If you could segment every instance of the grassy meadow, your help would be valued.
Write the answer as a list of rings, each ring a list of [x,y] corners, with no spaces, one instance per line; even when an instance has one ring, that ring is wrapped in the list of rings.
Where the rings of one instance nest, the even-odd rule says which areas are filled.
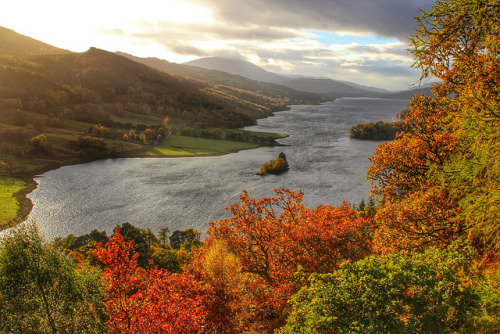
[[[17,215],[20,208],[20,204],[18,200],[15,195],[17,193],[26,187],[26,182],[18,178],[13,177],[9,176],[0,176],[0,228],[7,225],[11,221],[15,219]]]

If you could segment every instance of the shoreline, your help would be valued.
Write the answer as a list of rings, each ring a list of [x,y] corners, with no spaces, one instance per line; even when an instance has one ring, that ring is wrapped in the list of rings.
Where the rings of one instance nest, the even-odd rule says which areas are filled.
[[[14,227],[27,220],[32,210],[34,205],[30,198],[26,197],[39,186],[35,179],[39,176],[50,171],[58,169],[63,167],[88,163],[109,159],[142,159],[155,158],[159,159],[170,158],[188,158],[221,156],[247,150],[264,147],[287,146],[276,142],[272,145],[258,145],[252,148],[245,148],[229,150],[214,153],[198,154],[172,155],[148,155],[128,156],[116,157],[107,157],[92,159],[85,161],[73,161],[69,160],[66,164],[62,159],[59,163],[50,163],[42,167],[39,167],[32,171],[17,175],[12,175],[12,176],[24,181],[26,183],[26,187],[15,193],[13,196],[19,203],[19,209],[15,217],[4,225],[0,225],[0,232],[10,228]],[[140,151],[146,151],[150,147],[146,147]],[[284,139],[290,135],[284,135]]]

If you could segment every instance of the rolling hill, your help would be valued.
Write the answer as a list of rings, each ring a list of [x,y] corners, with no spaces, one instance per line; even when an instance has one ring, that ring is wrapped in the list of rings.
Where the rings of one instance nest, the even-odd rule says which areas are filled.
[[[285,98],[289,99],[291,104],[313,104],[327,100],[315,94],[302,91],[298,91],[291,88],[276,84],[253,80],[238,74],[231,74],[223,71],[206,69],[206,68],[168,62],[168,61],[156,58],[143,58],[124,53],[117,52],[117,54],[135,61],[168,73],[186,76],[207,82],[216,85],[223,85],[254,92],[272,98]]]
[[[194,67],[220,71],[249,78],[261,82],[265,82],[274,83],[298,91],[306,92],[319,95],[330,98],[347,97],[381,97],[390,92],[379,88],[367,87],[353,83],[347,82],[343,82],[325,78],[296,77],[292,78],[267,71],[247,61],[214,57],[203,58],[183,64]]]
[[[167,136],[186,135],[214,138],[214,129],[226,131],[227,138],[254,144],[273,144],[273,136],[259,136],[240,132],[238,128],[255,123],[257,119],[269,116],[276,111],[285,110],[289,104],[302,101],[286,96],[294,94],[301,96],[309,103],[321,102],[320,97],[307,93],[299,93],[284,87],[274,87],[274,93],[263,93],[267,87],[248,79],[228,77],[228,83],[232,80],[239,81],[241,87],[247,85],[254,90],[247,90],[213,81],[206,81],[161,71],[116,54],[95,48],[82,53],[68,52],[7,30],[7,34],[0,34],[0,43],[3,47],[0,60],[0,173],[20,173],[45,170],[52,166],[107,157],[121,156],[156,145]]]
[[[276,83],[287,81],[288,77],[280,75],[267,71],[260,67],[250,62],[244,60],[215,57],[206,57],[208,58],[203,58],[184,63],[184,65],[194,66],[212,70],[216,70],[238,75],[257,81]]]

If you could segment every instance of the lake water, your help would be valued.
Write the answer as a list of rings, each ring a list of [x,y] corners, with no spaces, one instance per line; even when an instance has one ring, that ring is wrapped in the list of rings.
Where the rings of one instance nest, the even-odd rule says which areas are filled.
[[[29,196],[35,205],[29,218],[37,222],[42,232],[49,238],[71,234],[80,235],[95,229],[111,232],[116,225],[127,222],[142,228],[150,228],[155,232],[166,225],[172,230],[193,227],[205,233],[210,221],[229,217],[226,207],[239,201],[239,196],[244,189],[254,198],[273,196],[273,188],[287,188],[304,191],[304,201],[307,207],[314,208],[322,204],[338,205],[345,201],[359,203],[362,198],[367,199],[370,187],[365,178],[370,156],[380,142],[362,141],[348,138],[349,128],[358,123],[392,120],[396,114],[407,107],[408,101],[400,100],[344,98],[318,106],[292,106],[290,111],[278,112],[275,116],[259,120],[258,125],[247,128],[253,130],[286,133],[290,137],[279,140],[283,147],[266,147],[213,157],[130,159],[112,159],[65,167],[50,171],[36,178],[39,185]],[[275,159],[280,152],[285,152],[291,169],[283,175],[256,176],[263,163]]]

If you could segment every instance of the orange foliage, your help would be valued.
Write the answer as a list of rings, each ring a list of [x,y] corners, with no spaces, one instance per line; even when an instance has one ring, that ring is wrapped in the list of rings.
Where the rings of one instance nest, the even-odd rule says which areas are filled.
[[[202,288],[187,274],[171,275],[168,271],[154,268],[146,271],[137,266],[138,253],[132,254],[134,250],[133,241],[125,241],[117,230],[104,249],[101,244],[97,244],[95,254],[106,267],[103,273],[103,280],[106,286],[108,299],[105,303],[108,318],[108,333],[199,333],[203,332],[205,312],[202,302]]]
[[[455,201],[450,200],[447,188],[434,182],[431,177],[435,170],[443,167],[456,153],[460,143],[454,132],[456,125],[450,122],[451,118],[455,113],[446,97],[427,97],[417,94],[411,101],[409,110],[402,113],[403,121],[402,125],[404,132],[398,134],[394,141],[381,145],[377,148],[367,175],[372,185],[372,195],[379,195],[383,206],[378,212],[375,218],[379,227],[376,239],[377,249],[383,253],[398,249],[410,249],[451,240],[463,231],[463,221],[459,217],[459,211]]]
[[[210,223],[209,238],[224,240],[228,248],[239,257],[244,272],[255,274],[259,279],[254,282],[262,292],[263,302],[280,308],[285,305],[291,295],[305,283],[294,273],[299,272],[329,272],[337,268],[342,260],[355,260],[365,257],[370,251],[370,243],[371,219],[362,217],[346,203],[339,207],[321,206],[314,210],[307,209],[302,202],[303,193],[284,189],[275,191],[276,197],[257,200],[250,198],[246,190],[240,197],[241,204],[236,204],[228,207],[234,217]]]

